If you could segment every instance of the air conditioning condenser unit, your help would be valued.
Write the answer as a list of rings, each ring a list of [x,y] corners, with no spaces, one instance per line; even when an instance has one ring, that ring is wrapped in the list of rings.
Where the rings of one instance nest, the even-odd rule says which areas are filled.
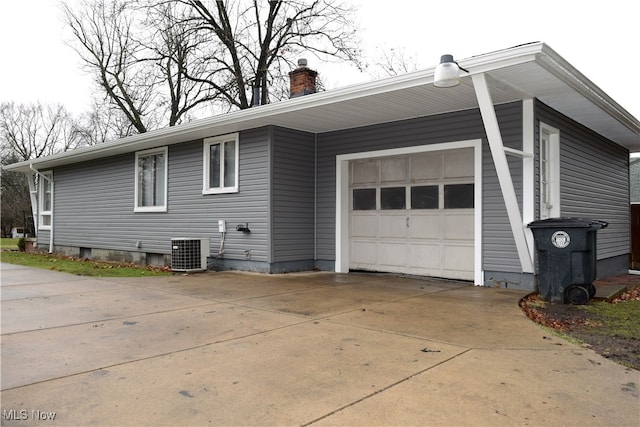
[[[171,267],[172,271],[188,272],[203,271],[207,269],[207,259],[210,254],[210,244],[208,238],[171,238]]]

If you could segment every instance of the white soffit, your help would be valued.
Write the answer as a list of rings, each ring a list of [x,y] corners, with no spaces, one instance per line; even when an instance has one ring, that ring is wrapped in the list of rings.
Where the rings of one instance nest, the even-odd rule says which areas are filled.
[[[501,69],[493,70],[488,74],[495,79],[504,82],[532,98],[536,98],[547,105],[574,120],[585,125],[604,136],[629,149],[640,150],[640,122],[577,72],[573,70],[577,75],[562,67],[549,68],[548,59],[544,58],[538,61]],[[491,86],[492,96],[495,89]]]

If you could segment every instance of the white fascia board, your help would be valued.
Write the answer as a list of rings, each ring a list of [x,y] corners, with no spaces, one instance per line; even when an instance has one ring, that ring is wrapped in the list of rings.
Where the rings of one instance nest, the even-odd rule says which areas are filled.
[[[545,46],[543,42],[536,42],[512,48],[494,52],[471,57],[466,59],[455,61],[460,65],[470,71],[469,75],[478,74],[483,74],[493,70],[505,68],[529,62],[535,62],[539,54],[544,50]]]

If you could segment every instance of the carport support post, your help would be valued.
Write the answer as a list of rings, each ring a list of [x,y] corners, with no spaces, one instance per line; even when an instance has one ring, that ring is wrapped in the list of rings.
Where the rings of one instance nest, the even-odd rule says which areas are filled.
[[[488,141],[506,208],[510,225],[515,242],[523,273],[534,273],[533,262],[526,239],[523,222],[508,164],[494,107],[484,73],[471,75]]]

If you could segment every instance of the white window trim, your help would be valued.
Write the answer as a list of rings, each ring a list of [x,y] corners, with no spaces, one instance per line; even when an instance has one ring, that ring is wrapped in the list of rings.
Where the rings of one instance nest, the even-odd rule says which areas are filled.
[[[39,172],[38,199],[38,230],[51,230],[53,222],[53,205],[54,201],[53,186],[53,171],[51,170]],[[51,200],[51,209],[45,211],[43,204],[45,198],[43,192],[44,186],[44,182],[48,182],[51,194],[50,198]],[[45,226],[43,219],[46,215],[50,217],[49,224]]]
[[[560,156],[560,134],[559,130],[541,122],[540,125],[540,157],[539,161],[540,173],[539,181],[540,189],[540,219],[552,218],[561,216],[560,197],[560,166],[559,162]],[[547,148],[548,178],[547,192],[549,193],[547,197],[548,201],[551,206],[550,209],[546,209],[544,205],[543,194],[542,169],[544,167],[543,163],[542,154],[543,134],[548,136],[547,140],[548,144]]]
[[[214,194],[235,193],[239,191],[239,159],[240,155],[239,144],[239,137],[238,133],[203,139],[203,187],[202,194]],[[210,147],[217,144],[221,145],[224,143],[233,141],[235,145],[235,186],[217,187],[213,188],[209,187],[210,157]],[[221,149],[221,166],[220,170],[221,176],[221,183],[225,173],[224,168],[224,149]]]
[[[134,212],[166,212],[168,203],[168,148],[166,147],[157,148],[138,152],[135,153],[135,180],[134,203]],[[164,166],[164,205],[158,206],[138,206],[139,186],[139,173],[138,168],[139,162],[139,158],[146,156],[153,155],[155,154],[163,154],[165,159]]]

